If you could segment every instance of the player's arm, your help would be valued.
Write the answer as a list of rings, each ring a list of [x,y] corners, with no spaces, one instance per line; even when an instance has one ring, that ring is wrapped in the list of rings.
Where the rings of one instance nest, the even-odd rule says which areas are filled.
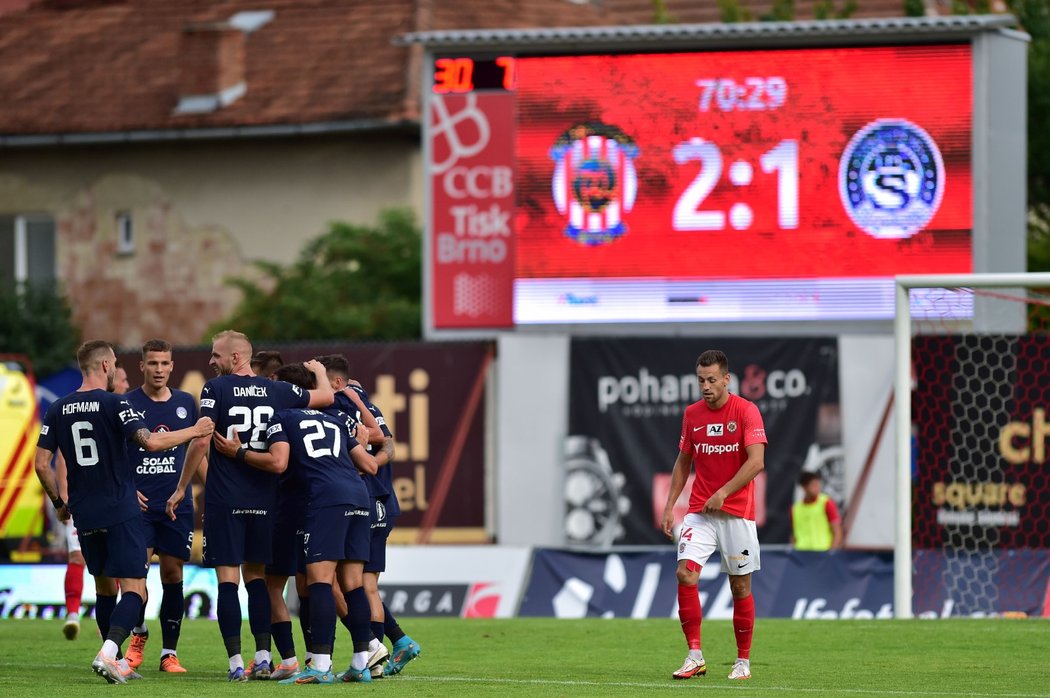
[[[133,440],[147,451],[154,452],[169,450],[196,438],[208,437],[214,431],[214,424],[209,417],[201,417],[195,425],[179,430],[167,432],[154,432],[146,428],[140,428],[134,433]]]
[[[687,481],[692,462],[692,455],[687,452],[679,452],[673,468],[670,487],[661,522],[661,527],[665,535],[673,539],[673,534],[672,530],[674,522],[673,508],[682,492]]]
[[[288,441],[269,441],[268,450],[264,452],[250,450],[239,441],[239,436],[235,430],[229,439],[216,432],[213,436],[214,446],[218,452],[230,458],[243,462],[252,467],[262,471],[279,474],[284,472],[287,468],[290,451]]]
[[[331,405],[334,401],[334,392],[328,379],[326,370],[321,363],[313,359],[304,362],[304,367],[311,371],[315,375],[317,388],[308,391],[310,399],[308,407],[316,409],[327,407]]]
[[[835,550],[842,547],[844,534],[840,515],[837,506],[833,500],[828,499],[825,507],[832,534],[831,550]]]
[[[177,518],[175,513],[185,496],[186,488],[204,461],[205,473],[209,440],[205,438],[195,438],[188,446],[186,456],[181,474],[175,490],[169,498],[166,505],[166,512],[173,521]]]
[[[375,459],[379,467],[388,466],[393,462],[395,450],[393,437],[384,437],[382,449],[375,455]]]
[[[60,495],[51,466],[53,451],[37,446],[34,466],[36,474],[45,492],[55,507],[57,515],[60,521],[65,522],[71,519],[67,503]]]
[[[67,465],[64,457],[59,450],[55,455],[55,468],[54,470],[56,483],[60,499],[68,500],[68,478]]]
[[[384,435],[380,426],[376,418],[368,408],[356,391],[351,388],[346,388],[342,391],[348,396],[358,409],[360,416],[360,420],[368,430],[368,439],[367,443],[377,445],[383,443]]]
[[[375,475],[379,467],[375,457],[374,457],[367,451],[363,440],[368,432],[367,428],[359,422],[354,437],[355,444],[348,450],[352,461],[359,471],[371,475]]]
[[[751,482],[764,468],[765,443],[755,443],[746,447],[747,458],[732,478],[720,488],[704,503],[703,512],[720,511],[725,499]]]

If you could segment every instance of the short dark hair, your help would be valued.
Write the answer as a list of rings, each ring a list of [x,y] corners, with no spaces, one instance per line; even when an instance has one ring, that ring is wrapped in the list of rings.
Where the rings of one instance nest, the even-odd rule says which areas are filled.
[[[808,471],[804,471],[799,475],[798,481],[800,486],[805,487],[815,480],[822,480],[821,476],[818,472]]]
[[[725,353],[719,350],[705,350],[698,358],[696,364],[697,370],[701,367],[709,367],[715,365],[719,366],[723,374],[729,373],[729,362]]]
[[[149,339],[142,346],[142,353],[143,359],[148,352],[172,352],[172,345],[164,339]]]
[[[268,377],[275,373],[278,369],[284,365],[283,359],[280,353],[276,351],[260,350],[253,355],[250,361],[250,366],[255,373]]]
[[[274,375],[276,380],[290,383],[306,390],[313,390],[316,386],[316,376],[301,363],[285,364],[277,369]]]
[[[338,375],[347,380],[350,375],[350,364],[347,358],[341,354],[331,354],[317,357],[316,359],[326,369],[326,373],[330,376],[334,374]]]
[[[81,344],[76,353],[77,360],[80,370],[85,373],[90,370],[96,367],[102,359],[102,356],[106,351],[115,352],[112,344],[104,340],[90,340]]]

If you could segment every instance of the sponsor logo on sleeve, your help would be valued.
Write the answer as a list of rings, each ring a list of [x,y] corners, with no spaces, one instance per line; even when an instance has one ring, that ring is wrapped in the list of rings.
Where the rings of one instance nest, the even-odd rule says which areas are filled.
[[[213,409],[215,406],[215,399],[201,399],[200,403],[201,409]]]

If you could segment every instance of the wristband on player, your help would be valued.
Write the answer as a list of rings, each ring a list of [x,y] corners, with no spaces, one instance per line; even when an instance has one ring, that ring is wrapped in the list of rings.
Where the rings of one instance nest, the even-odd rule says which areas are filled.
[[[56,511],[66,505],[66,502],[60,497],[51,500],[54,507]]]
[[[246,454],[248,450],[247,446],[242,444],[238,448],[235,456],[237,461],[246,462]]]

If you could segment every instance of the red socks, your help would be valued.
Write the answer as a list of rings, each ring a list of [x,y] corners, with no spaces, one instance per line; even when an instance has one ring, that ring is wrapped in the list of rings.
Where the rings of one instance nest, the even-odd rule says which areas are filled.
[[[75,613],[79,614],[80,611],[84,585],[84,566],[76,563],[68,563],[64,581],[64,586],[66,609],[67,615]]]
[[[679,616],[689,649],[701,649],[701,630],[702,612],[697,585],[686,585],[678,584]]]
[[[733,623],[738,651],[738,658],[749,659],[755,616],[755,610],[753,597],[750,593],[747,597],[734,599]]]

